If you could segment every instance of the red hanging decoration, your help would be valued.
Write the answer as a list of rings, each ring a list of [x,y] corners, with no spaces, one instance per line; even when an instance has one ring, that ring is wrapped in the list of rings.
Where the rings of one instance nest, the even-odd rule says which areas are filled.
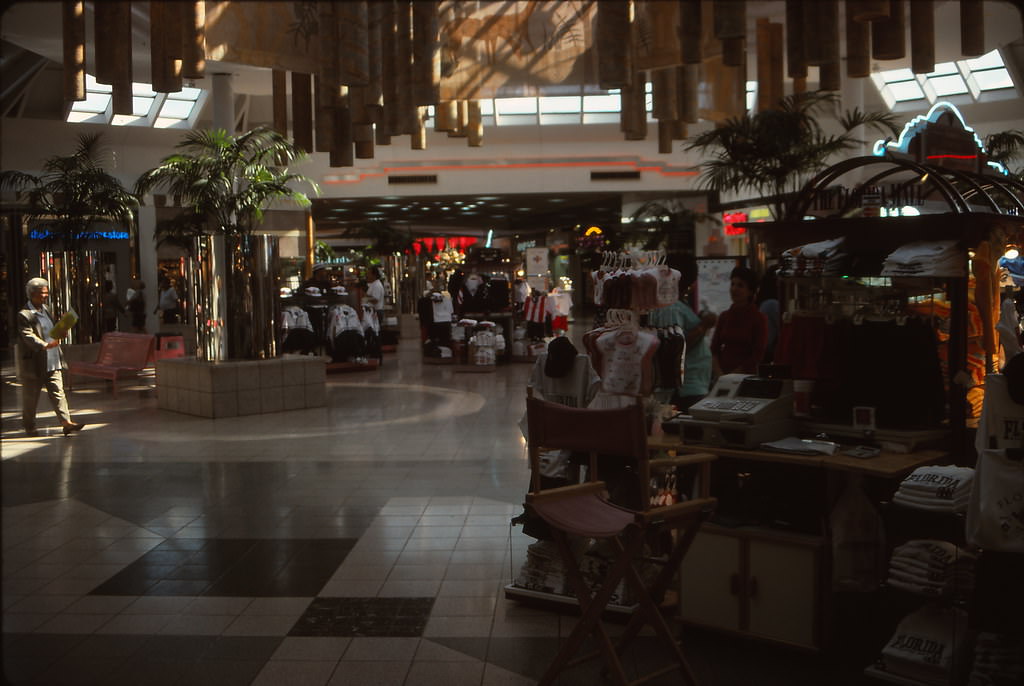
[[[434,248],[435,239],[432,237],[428,237],[422,239],[426,247],[429,252],[433,252]]]
[[[413,250],[417,256],[421,253],[423,246],[420,239],[418,239],[413,242],[412,246]]]

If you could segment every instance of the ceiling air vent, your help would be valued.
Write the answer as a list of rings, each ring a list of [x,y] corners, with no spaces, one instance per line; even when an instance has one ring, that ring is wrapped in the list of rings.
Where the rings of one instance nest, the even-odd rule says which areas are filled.
[[[641,177],[641,171],[631,170],[633,171],[593,171],[589,174],[592,181],[611,180],[625,180],[632,179],[639,180]]]
[[[390,175],[386,178],[389,185],[400,184],[438,184],[438,179],[437,175]]]

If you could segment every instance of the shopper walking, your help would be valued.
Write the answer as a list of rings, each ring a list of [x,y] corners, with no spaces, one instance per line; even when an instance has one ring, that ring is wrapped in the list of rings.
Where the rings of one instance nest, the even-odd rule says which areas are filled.
[[[111,280],[105,280],[105,290],[102,300],[102,312],[104,332],[112,332],[117,330],[118,321],[119,315],[125,312],[125,307],[121,304],[116,292],[114,284]]]
[[[160,312],[162,324],[168,324],[177,323],[179,315],[179,297],[177,292],[167,277],[161,277],[159,281],[158,302],[154,313]]]
[[[127,308],[131,318],[131,326],[133,331],[139,333],[146,333],[146,314],[145,283],[140,280],[135,280],[132,288],[128,289],[126,298]]]
[[[55,320],[45,306],[49,296],[49,283],[43,278],[32,278],[26,284],[27,304],[16,314],[19,328],[18,353],[18,376],[22,389],[22,421],[26,436],[37,436],[36,415],[39,391],[45,389],[66,436],[83,428],[84,424],[72,421],[64,390],[63,370],[66,364],[58,341],[50,336]]]

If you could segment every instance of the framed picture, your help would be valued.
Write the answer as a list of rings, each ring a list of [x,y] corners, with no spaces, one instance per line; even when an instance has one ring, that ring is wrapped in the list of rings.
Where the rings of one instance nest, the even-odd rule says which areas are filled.
[[[867,431],[873,431],[876,429],[875,420],[875,408],[866,406],[855,406],[852,411],[853,413],[853,427],[858,430]]]

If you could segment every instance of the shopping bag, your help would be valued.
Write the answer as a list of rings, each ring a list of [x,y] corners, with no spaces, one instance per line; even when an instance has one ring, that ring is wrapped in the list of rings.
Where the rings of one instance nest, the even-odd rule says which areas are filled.
[[[966,535],[969,542],[986,550],[1006,552],[1024,553],[1024,449],[985,449],[979,454],[966,521]]]

